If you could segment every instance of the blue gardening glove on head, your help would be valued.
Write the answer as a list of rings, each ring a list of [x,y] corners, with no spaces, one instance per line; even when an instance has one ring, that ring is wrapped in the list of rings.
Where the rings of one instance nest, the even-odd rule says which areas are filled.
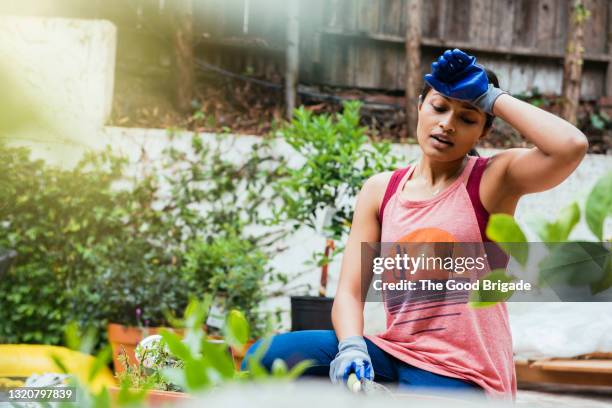
[[[364,338],[360,336],[351,336],[340,342],[338,346],[338,352],[330,366],[330,378],[334,384],[341,382],[346,383],[350,374],[355,373],[358,380],[364,379],[373,380],[374,374],[371,361]]]
[[[432,64],[432,72],[424,77],[425,81],[437,91],[450,98],[458,99],[467,101],[488,114],[493,115],[493,106],[497,98],[505,92],[489,83],[486,73],[483,67],[476,63],[476,58],[467,54],[459,49],[445,51],[443,55],[439,57],[437,61]]]

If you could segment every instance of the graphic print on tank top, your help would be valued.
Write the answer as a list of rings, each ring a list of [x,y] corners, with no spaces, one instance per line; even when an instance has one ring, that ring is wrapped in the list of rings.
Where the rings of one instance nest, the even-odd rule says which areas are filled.
[[[463,268],[458,273],[451,268],[445,268],[449,259],[454,259],[479,256],[474,252],[481,249],[478,243],[470,244],[462,244],[449,232],[439,228],[418,228],[382,248],[383,256],[394,258],[399,255],[401,260],[406,256],[421,262],[417,269],[404,266],[386,271],[383,275],[383,281],[388,283],[393,282],[410,281],[415,283],[415,287],[409,290],[383,291],[383,301],[392,321],[390,325],[405,334],[413,336],[423,333],[447,330],[441,318],[458,318],[462,313],[460,309],[449,310],[448,306],[465,305],[469,298],[469,291],[464,289],[449,289],[447,284],[450,279],[456,283],[472,282],[483,276],[489,269],[484,269],[481,273]]]

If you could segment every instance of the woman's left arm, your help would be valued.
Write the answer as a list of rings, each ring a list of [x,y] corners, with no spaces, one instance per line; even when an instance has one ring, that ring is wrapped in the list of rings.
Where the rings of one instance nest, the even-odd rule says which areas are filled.
[[[520,148],[514,149],[509,149],[500,155],[505,169],[504,174],[505,184],[510,190],[519,195],[543,191],[554,187],[562,182],[576,169],[588,150],[588,141],[584,134],[570,123],[548,112],[522,101],[507,94],[502,94],[497,99],[493,107],[494,114],[504,120],[536,147],[529,149]]]

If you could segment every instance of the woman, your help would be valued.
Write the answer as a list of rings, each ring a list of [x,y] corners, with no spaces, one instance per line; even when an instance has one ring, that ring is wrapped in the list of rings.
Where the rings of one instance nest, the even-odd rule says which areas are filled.
[[[586,137],[570,123],[501,91],[494,74],[475,63],[475,58],[457,49],[446,51],[432,66],[432,72],[425,76],[426,84],[419,99],[417,137],[422,153],[417,164],[397,171],[378,174],[366,181],[358,197],[351,230],[343,258],[340,278],[332,314],[335,331],[314,331],[294,332],[275,336],[262,362],[268,366],[278,357],[292,364],[307,357],[315,362],[308,375],[329,375],[333,382],[345,382],[351,372],[364,379],[398,383],[400,387],[440,390],[471,390],[505,398],[513,397],[516,390],[511,338],[506,308],[502,303],[483,309],[470,308],[464,301],[401,305],[399,312],[386,305],[387,330],[377,335],[364,336],[360,246],[362,242],[434,242],[438,241],[487,242],[484,231],[490,213],[502,213],[513,215],[520,196],[550,189],[565,180],[580,163],[588,148]],[[482,158],[469,154],[491,128],[494,116],[502,118],[536,147],[508,149],[490,158]]]

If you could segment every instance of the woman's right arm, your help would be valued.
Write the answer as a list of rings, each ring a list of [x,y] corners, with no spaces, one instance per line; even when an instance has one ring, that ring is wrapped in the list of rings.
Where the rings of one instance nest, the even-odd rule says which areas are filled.
[[[343,256],[339,281],[332,311],[332,321],[339,342],[351,336],[363,336],[363,315],[364,303],[362,299],[361,251],[361,242],[379,242],[381,229],[378,219],[378,211],[388,182],[391,176],[391,171],[375,175],[365,182],[358,196],[350,232]],[[369,284],[370,276],[364,284]]]

